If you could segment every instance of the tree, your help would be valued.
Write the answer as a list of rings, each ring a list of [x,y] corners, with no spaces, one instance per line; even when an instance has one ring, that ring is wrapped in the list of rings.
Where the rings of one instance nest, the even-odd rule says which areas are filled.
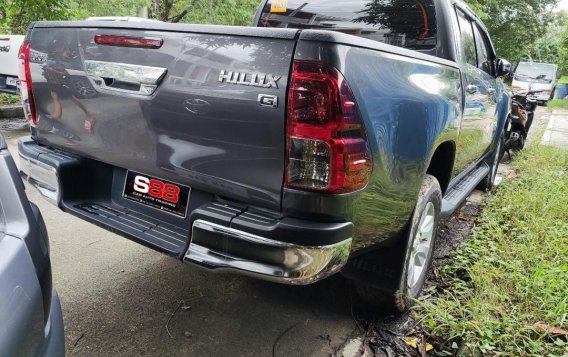
[[[256,9],[261,1],[257,0],[193,0],[189,1],[177,0],[152,0],[149,10],[150,17],[161,21],[176,22],[205,23],[210,24],[239,25],[250,25]]]
[[[250,25],[256,9],[259,4],[260,0],[107,0],[103,1],[89,0],[0,0],[0,32],[15,34],[24,34],[31,22],[46,20],[82,20],[91,16],[137,16],[141,8],[147,8],[150,18],[171,22],[183,22],[237,25]]]
[[[186,16],[193,2],[184,5],[185,8],[178,14],[174,16],[171,16],[172,10],[174,10],[174,0],[152,0],[149,11],[149,17],[163,21],[174,22],[178,22]],[[178,0],[177,4],[179,8],[180,3]]]
[[[526,56],[528,48],[532,47],[536,39],[541,38],[546,32],[551,23],[557,20],[553,12],[553,8],[557,5],[558,0],[527,0],[523,1],[515,0],[465,0],[484,22],[488,28],[499,57],[505,58],[514,63]]]
[[[69,8],[71,9],[73,19],[83,20],[89,17],[98,16],[136,16],[142,7],[148,5],[150,0],[108,0],[104,1],[88,0],[67,0]]]
[[[25,34],[30,23],[34,21],[47,20],[62,20],[67,19],[72,15],[68,8],[68,1],[64,0],[0,0],[4,3],[0,7],[0,31],[12,34]]]
[[[568,23],[564,28],[564,30],[561,36],[561,45],[560,52],[558,58],[558,63],[560,71],[565,75],[568,75]]]
[[[363,15],[355,18],[354,22],[361,22],[377,26],[382,29],[388,29],[392,32],[398,34],[403,34],[413,39],[423,40],[432,35],[430,30],[426,24],[423,28],[419,28],[415,25],[423,23],[424,14],[427,14],[427,18],[431,19],[435,18],[435,11],[433,3],[429,2],[416,2],[405,0],[374,0],[368,2],[363,10],[359,12]]]

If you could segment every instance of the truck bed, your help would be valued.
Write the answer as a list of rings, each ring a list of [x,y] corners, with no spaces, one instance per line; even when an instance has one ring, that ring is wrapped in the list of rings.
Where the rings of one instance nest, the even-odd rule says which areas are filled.
[[[294,50],[296,30],[254,29],[237,27],[152,24],[152,30],[142,28],[148,24],[89,22],[55,22],[37,23],[31,33],[31,71],[38,122],[32,135],[38,142],[124,169],[168,180],[190,187],[273,209],[279,209],[284,174],[285,146],[285,98],[290,67]],[[94,43],[96,36],[160,39],[164,43],[158,48],[142,48]],[[261,96],[276,97],[282,101],[276,107],[259,105]],[[231,73],[235,81],[248,82],[248,86],[219,80],[222,73]]]

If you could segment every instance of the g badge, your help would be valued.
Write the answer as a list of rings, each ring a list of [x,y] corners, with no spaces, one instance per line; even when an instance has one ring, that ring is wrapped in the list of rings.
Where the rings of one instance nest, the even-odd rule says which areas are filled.
[[[265,107],[278,108],[278,97],[274,95],[271,95],[259,94],[258,99],[259,105]]]

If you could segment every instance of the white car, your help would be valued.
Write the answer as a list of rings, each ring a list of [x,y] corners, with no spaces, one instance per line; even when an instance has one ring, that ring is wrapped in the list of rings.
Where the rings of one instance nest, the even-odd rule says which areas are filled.
[[[17,60],[20,47],[24,40],[25,36],[19,35],[0,35],[0,92],[5,92],[15,94],[18,89],[18,71]]]
[[[557,65],[548,63],[526,62],[519,62],[515,72],[512,84],[513,91],[524,90],[534,92],[533,96],[537,101],[545,103],[549,101],[552,97],[557,80]]]

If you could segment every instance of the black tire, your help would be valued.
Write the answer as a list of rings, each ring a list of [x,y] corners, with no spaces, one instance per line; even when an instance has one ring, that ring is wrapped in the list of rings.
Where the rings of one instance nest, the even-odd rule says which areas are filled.
[[[481,190],[490,190],[494,187],[500,162],[505,152],[505,135],[504,130],[497,143],[497,147],[491,155],[491,159],[488,163],[490,167],[490,170],[488,174],[479,184],[477,188]],[[524,147],[525,140],[521,134],[520,143],[521,148]]]
[[[438,181],[435,177],[427,175],[423,182],[415,209],[412,216],[409,227],[405,235],[393,249],[398,250],[401,254],[393,253],[401,257],[398,267],[397,280],[393,285],[392,281],[383,283],[379,281],[374,283],[364,282],[356,282],[356,289],[359,296],[364,302],[380,309],[400,313],[405,311],[414,304],[414,300],[419,297],[430,270],[440,218],[442,199],[442,192]],[[413,284],[409,280],[409,272],[413,250],[418,238],[419,228],[424,222],[423,217],[429,217],[433,209],[432,233],[430,245],[424,257],[424,267],[418,276],[412,278]]]

